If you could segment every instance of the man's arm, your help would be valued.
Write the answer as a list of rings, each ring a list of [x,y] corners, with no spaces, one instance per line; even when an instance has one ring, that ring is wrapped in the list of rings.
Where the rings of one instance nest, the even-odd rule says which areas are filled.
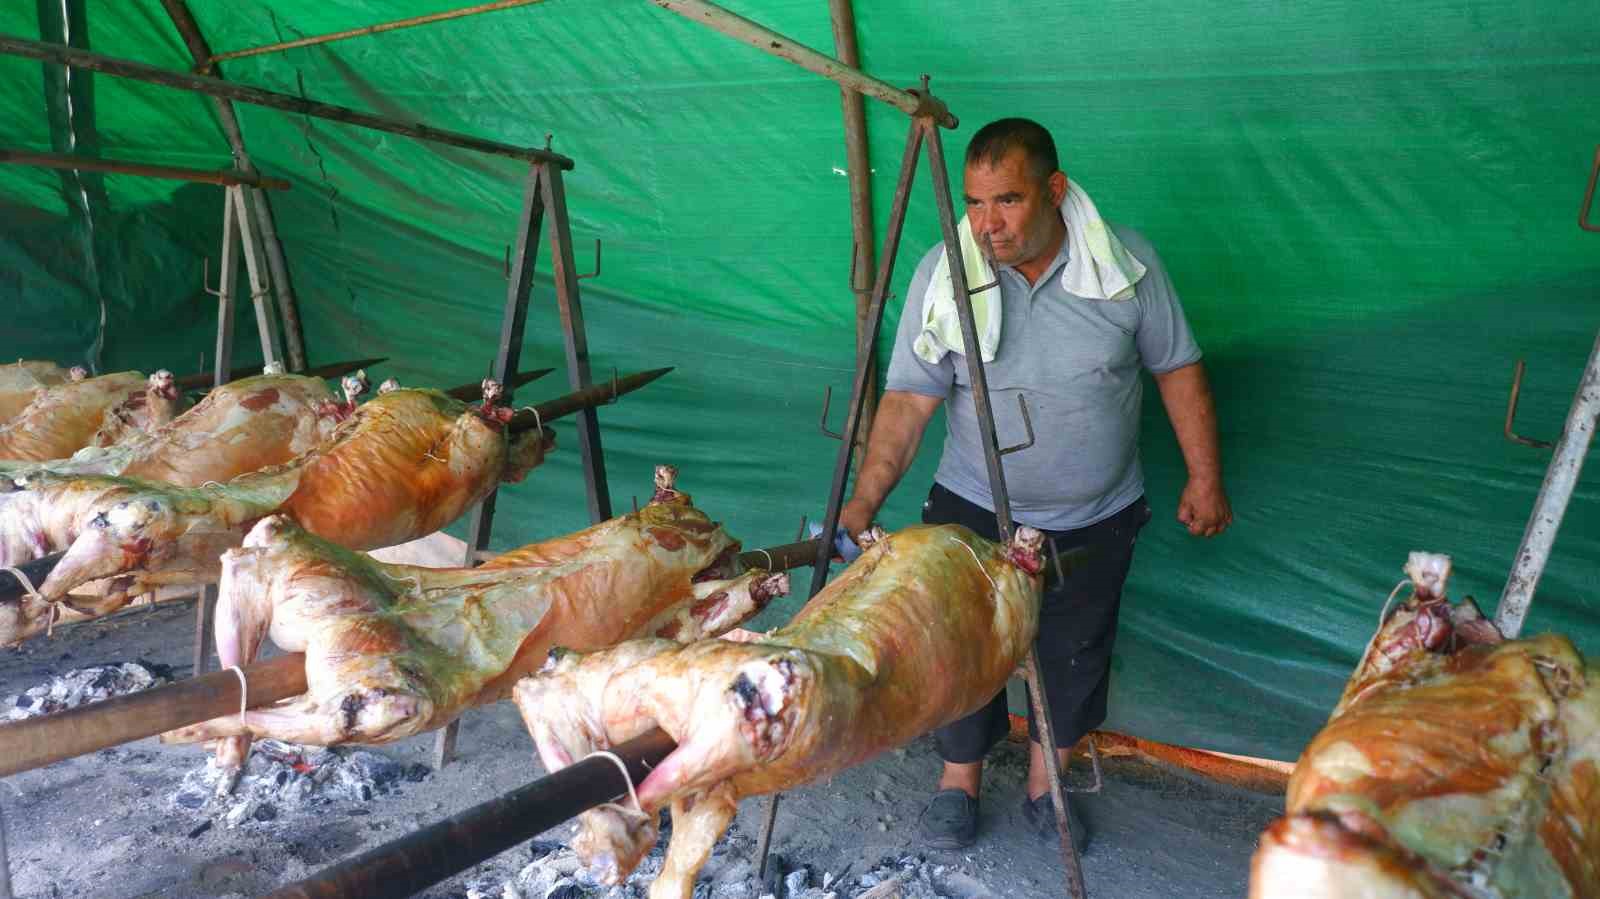
[[[927,423],[944,398],[902,391],[884,391],[876,411],[864,461],[857,474],[852,497],[841,509],[838,527],[853,538],[869,526],[883,503],[913,461]]]
[[[1202,363],[1197,362],[1154,376],[1186,462],[1189,478],[1180,498],[1177,517],[1193,535],[1209,537],[1219,534],[1231,524],[1232,513],[1222,482],[1215,409],[1209,384]]]

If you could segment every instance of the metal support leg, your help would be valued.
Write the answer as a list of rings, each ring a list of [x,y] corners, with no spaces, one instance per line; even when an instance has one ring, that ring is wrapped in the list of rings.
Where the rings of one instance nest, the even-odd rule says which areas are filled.
[[[0,899],[12,899],[13,895],[11,884],[9,862],[7,851],[5,818],[2,810],[0,810]]]
[[[504,391],[503,403],[511,404],[525,330],[526,318],[546,202],[545,184],[540,174],[544,165],[535,163],[526,177],[514,256],[510,266],[508,292],[503,315],[499,348],[493,371]],[[488,549],[494,516],[496,493],[492,492],[473,509],[464,565],[473,566],[479,562],[477,553]],[[435,770],[444,767],[452,760],[460,723],[457,718],[436,734],[433,759]]]
[[[979,343],[965,271],[963,265],[953,264],[949,268],[953,291],[960,318],[967,361],[1000,537],[1004,540],[1010,540],[1013,530],[1001,458],[981,354],[975,351]],[[1079,859],[1072,838],[1048,703],[1041,684],[1036,650],[1031,650],[1025,663],[1036,719],[1039,726],[1045,767],[1050,783],[1069,895],[1081,899],[1086,895]],[[928,128],[927,147],[937,209],[948,259],[963,259],[941,137],[937,128]]]
[[[254,213],[261,245],[265,256],[282,323],[288,359],[288,367],[291,372],[303,372],[307,366],[302,328],[286,262],[284,258],[267,192],[258,188],[248,188],[248,194]]]
[[[235,206],[234,220],[240,232],[239,244],[243,252],[250,286],[250,295],[262,348],[263,364],[278,362],[281,358],[277,312],[272,301],[268,279],[268,264],[260,240],[255,216],[251,208],[251,199],[247,193],[250,189],[241,184],[226,188],[229,203]]]
[[[570,384],[575,391],[590,386],[590,369],[586,335],[573,256],[572,241],[561,170],[557,166],[538,165],[552,220],[552,228],[549,236],[556,292],[563,329]],[[595,524],[611,518],[612,514],[597,412],[593,407],[580,411],[577,428],[591,519]]]
[[[907,211],[925,130],[928,126],[923,119],[914,119],[907,137],[881,258],[867,313],[858,330],[857,363],[849,410],[841,439],[822,530],[818,538],[818,549],[807,599],[819,592],[827,579],[833,544],[864,407],[864,399],[870,386],[874,366],[870,365],[871,351],[862,348],[875,346],[881,329],[884,307]],[[764,876],[781,793],[774,793],[770,798],[758,846],[758,876]]]
[[[1505,637],[1514,638],[1518,636],[1562,521],[1566,507],[1576,486],[1584,460],[1593,439],[1597,417],[1600,413],[1600,333],[1596,341],[1574,398],[1562,433],[1536,499],[1535,506],[1514,559],[1514,564],[1496,611],[1494,623]]]
[[[191,677],[196,677],[203,674],[215,648],[214,627],[215,611],[219,595],[217,584],[208,584],[203,587],[196,604],[194,655]]]
[[[214,358],[214,372],[213,387],[227,383],[231,376],[231,357],[236,306],[234,294],[240,250],[234,225],[236,209],[230,194],[225,194],[221,257],[218,288],[214,290],[207,286],[207,291],[218,297],[218,322]]]

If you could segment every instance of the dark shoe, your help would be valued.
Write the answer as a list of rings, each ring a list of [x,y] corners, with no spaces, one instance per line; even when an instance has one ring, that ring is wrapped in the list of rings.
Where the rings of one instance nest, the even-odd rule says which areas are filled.
[[[936,792],[921,815],[919,827],[925,844],[932,849],[953,850],[969,847],[975,842],[979,804],[977,799],[957,787]]]
[[[1045,841],[1054,844],[1059,843],[1059,837],[1055,811],[1051,797],[1048,792],[1035,799],[1024,798],[1022,806],[1023,818],[1029,830]],[[1089,842],[1089,833],[1076,810],[1069,794],[1066,805],[1069,825],[1076,850],[1080,855],[1085,853]]]

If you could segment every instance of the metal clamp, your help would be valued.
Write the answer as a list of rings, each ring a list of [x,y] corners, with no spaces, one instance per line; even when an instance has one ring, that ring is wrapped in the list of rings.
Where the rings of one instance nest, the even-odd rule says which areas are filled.
[[[1534,448],[1545,449],[1553,447],[1553,443],[1523,436],[1514,432],[1513,425],[1519,400],[1521,384],[1525,368],[1525,361],[1520,359],[1516,362],[1503,430],[1505,437],[1513,442]],[[1600,160],[1599,153],[1596,160]]]
[[[1600,177],[1600,145],[1597,145],[1595,156],[1580,212],[1579,221],[1580,228],[1587,231],[1600,232],[1600,225],[1590,224],[1588,220],[1588,213],[1592,204],[1597,182]]]
[[[1002,449],[998,451],[1001,456],[1023,450],[1032,446],[1036,440],[1025,398],[1020,392],[1017,396],[1027,436],[1026,442]]]
[[[584,280],[597,277],[601,274],[601,248],[602,244],[600,238],[595,238],[594,270],[588,273],[576,275],[576,280]]]
[[[829,429],[826,424],[831,401],[831,385],[825,386],[825,396],[821,414],[819,418],[819,429],[824,435],[837,440],[844,440],[844,434],[836,432]]]

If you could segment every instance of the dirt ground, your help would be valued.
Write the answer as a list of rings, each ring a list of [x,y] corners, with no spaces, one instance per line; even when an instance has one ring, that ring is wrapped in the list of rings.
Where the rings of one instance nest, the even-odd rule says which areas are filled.
[[[467,714],[458,741],[459,762],[429,772],[432,734],[377,749],[399,765],[376,792],[241,807],[199,803],[194,788],[206,772],[204,753],[196,746],[164,746],[151,738],[0,780],[0,817],[4,818],[13,890],[18,897],[228,897],[257,895],[517,787],[543,773],[515,708],[505,703]],[[791,868],[804,869],[814,895],[825,879],[840,899],[855,898],[892,868],[921,873],[924,895],[1042,897],[1064,894],[1059,851],[1024,831],[1019,809],[1026,758],[1021,745],[1004,744],[993,752],[983,792],[979,843],[963,853],[924,850],[916,837],[916,820],[939,768],[931,743],[925,738],[848,772],[783,796],[773,848]],[[1104,897],[1240,897],[1246,890],[1250,854],[1261,829],[1282,810],[1282,799],[1224,786],[1129,758],[1107,760],[1103,792],[1079,798],[1093,841],[1082,863],[1089,894]],[[178,602],[58,630],[55,636],[0,653],[0,697],[16,694],[71,668],[139,660],[170,666],[178,677],[187,676],[192,652],[193,603]],[[527,886],[536,858],[560,860],[570,823],[428,890],[423,896],[554,899],[637,895],[647,876],[608,891],[578,879]],[[759,894],[752,859],[767,799],[746,800],[696,892],[696,898]],[[1088,773],[1073,768],[1072,782],[1085,782]]]

